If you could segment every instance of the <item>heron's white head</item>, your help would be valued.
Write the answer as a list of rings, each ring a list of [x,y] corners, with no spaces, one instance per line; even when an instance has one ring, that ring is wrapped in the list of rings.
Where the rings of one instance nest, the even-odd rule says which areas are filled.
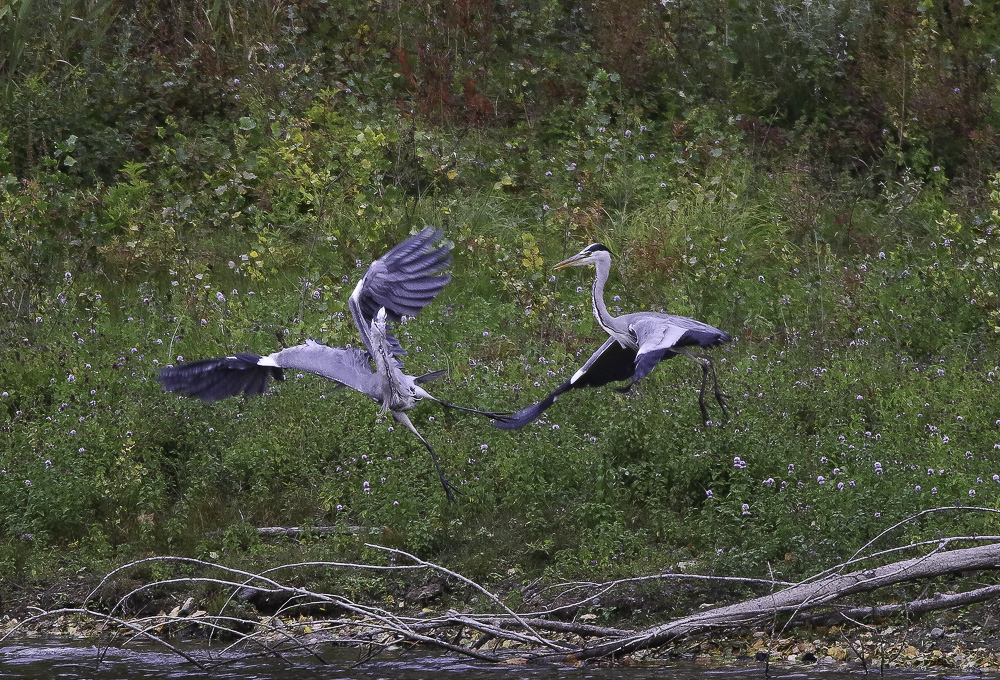
[[[372,319],[370,327],[372,335],[377,337],[380,341],[384,342],[387,332],[387,316],[386,309],[382,306]]]
[[[602,259],[610,259],[610,251],[604,244],[596,243],[588,246],[577,254],[556,264],[554,267],[556,270],[571,266],[582,266],[591,264],[595,264]]]

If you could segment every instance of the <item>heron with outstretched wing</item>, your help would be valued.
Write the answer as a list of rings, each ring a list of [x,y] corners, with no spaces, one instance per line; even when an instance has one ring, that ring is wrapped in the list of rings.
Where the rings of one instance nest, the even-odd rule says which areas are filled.
[[[284,369],[310,372],[362,393],[381,405],[382,413],[391,412],[396,420],[407,427],[430,452],[441,483],[449,500],[454,502],[457,489],[443,474],[437,454],[411,423],[406,413],[424,398],[447,407],[500,419],[505,415],[451,404],[431,396],[421,385],[443,375],[446,371],[437,371],[418,376],[410,376],[404,372],[401,356],[406,355],[397,338],[389,332],[388,321],[398,322],[403,316],[413,316],[430,303],[450,280],[450,275],[441,273],[451,262],[450,244],[442,242],[442,231],[426,228],[396,246],[370,265],[350,296],[349,307],[365,348],[330,347],[311,340],[264,356],[246,353],[202,360],[161,369],[158,379],[165,390],[182,393],[209,402],[241,394],[254,395],[265,393],[270,378],[283,380]]]
[[[612,253],[603,244],[591,244],[575,255],[555,265],[556,270],[571,266],[594,265],[596,270],[592,291],[593,312],[598,322],[609,336],[603,344],[571,378],[542,400],[494,423],[495,428],[518,429],[535,420],[563,394],[573,389],[601,386],[611,382],[629,380],[629,384],[618,390],[624,393],[646,375],[661,361],[681,354],[702,366],[702,387],[699,396],[699,404],[704,422],[708,423],[708,413],[704,397],[709,376],[713,378],[714,395],[725,417],[727,410],[725,396],[720,390],[713,362],[708,353],[696,354],[696,348],[709,349],[732,339],[729,334],[708,324],[683,316],[652,312],[638,312],[615,317],[610,314],[604,301],[604,288],[610,274]]]

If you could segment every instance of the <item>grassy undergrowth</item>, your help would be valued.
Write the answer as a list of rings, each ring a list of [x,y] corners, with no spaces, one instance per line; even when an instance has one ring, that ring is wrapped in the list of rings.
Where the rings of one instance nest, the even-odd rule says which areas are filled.
[[[508,570],[577,574],[596,569],[648,570],[695,559],[724,570],[759,571],[766,563],[794,574],[848,557],[864,542],[909,514],[934,506],[997,506],[1000,434],[995,382],[1000,362],[988,316],[970,296],[978,284],[958,243],[941,233],[939,246],[852,256],[798,254],[791,269],[780,258],[741,272],[741,245],[707,228],[689,240],[688,266],[671,278],[637,265],[626,241],[610,244],[625,256],[609,291],[613,308],[661,308],[697,315],[732,331],[738,340],[715,353],[732,420],[701,426],[697,403],[700,369],[683,359],[665,363],[628,397],[605,389],[567,395],[537,423],[515,433],[493,430],[485,420],[421,405],[413,420],[436,447],[464,494],[458,506],[448,506],[420,443],[377,415],[377,405],[312,376],[290,375],[266,397],[207,404],[162,393],[154,379],[159,364],[238,351],[267,352],[312,336],[337,345],[358,341],[342,310],[343,299],[368,262],[330,267],[349,280],[331,288],[303,281],[307,272],[276,271],[259,282],[232,272],[114,285],[67,273],[57,294],[36,304],[31,320],[8,332],[0,377],[5,418],[2,484],[5,570],[15,574],[46,546],[72,546],[79,559],[124,557],[143,551],[200,555],[257,547],[246,526],[332,524],[362,528],[358,541],[372,538],[430,556],[446,555],[478,577]],[[499,259],[491,268],[457,242],[454,281],[425,314],[401,327],[411,372],[448,368],[450,377],[432,386],[443,399],[493,409],[516,408],[544,395],[577,368],[602,339],[589,311],[589,280],[580,272],[550,281],[545,266],[563,253],[540,258],[531,307],[495,281],[526,267]],[[994,533],[990,517],[943,515],[906,528],[893,541],[936,533]],[[731,265],[715,272],[689,265],[698,257]],[[720,287],[706,304],[699,286]]]
[[[252,527],[338,525],[345,531],[293,549],[316,559],[365,557],[364,540],[405,548],[488,583],[512,575],[566,577],[644,573],[686,562],[722,572],[792,577],[837,562],[910,514],[938,506],[999,508],[1000,484],[998,193],[994,70],[943,62],[931,32],[915,55],[892,42],[885,60],[912,59],[953,77],[968,99],[931,88],[926,72],[912,78],[922,107],[951,106],[978,137],[939,119],[906,121],[885,107],[846,101],[852,82],[892,104],[888,82],[835,54],[816,54],[805,77],[843,88],[823,106],[798,90],[759,89],[768,68],[728,74],[733,91],[723,98],[717,74],[684,72],[649,44],[647,80],[616,53],[606,8],[590,7],[593,25],[568,23],[548,4],[491,47],[512,58],[528,35],[547,60],[516,59],[492,71],[411,44],[409,28],[435,33],[430,18],[307,1],[282,16],[248,1],[190,15],[176,36],[157,38],[155,16],[138,11],[105,24],[111,5],[80,5],[81,18],[104,29],[90,37],[71,30],[71,19],[32,34],[38,8],[24,2],[0,17],[8,36],[20,36],[36,49],[4,52],[7,72],[32,78],[5,81],[0,143],[0,305],[0,575],[17,580],[159,553],[268,561],[293,548],[262,544]],[[311,337],[336,345],[358,342],[345,299],[373,257],[424,224],[440,225],[455,245],[454,280],[422,315],[399,328],[409,373],[449,369],[431,392],[451,402],[496,410],[524,407],[568,378],[604,339],[591,317],[587,271],[554,275],[550,266],[595,239],[616,253],[607,303],[617,313],[653,308],[696,317],[730,331],[738,340],[715,353],[732,420],[702,425],[697,403],[700,370],[683,358],[665,363],[626,397],[608,389],[566,395],[538,422],[516,433],[492,429],[486,420],[422,405],[411,415],[465,495],[449,506],[425,450],[363,398],[310,376],[290,376],[267,396],[206,405],[162,393],[154,379],[159,365],[240,351],[266,353]],[[932,514],[889,535],[886,544],[945,534],[998,534],[991,514]],[[437,17],[468,38],[488,24],[485,5],[466,17]],[[662,6],[669,18],[712,23],[709,13]],[[869,39],[876,25],[851,14],[842,25]],[[567,48],[566,34],[593,38],[596,52]],[[764,112],[781,96],[790,108],[766,123]],[[979,45],[964,33],[948,38],[951,50]],[[747,59],[712,44],[713,60]]]

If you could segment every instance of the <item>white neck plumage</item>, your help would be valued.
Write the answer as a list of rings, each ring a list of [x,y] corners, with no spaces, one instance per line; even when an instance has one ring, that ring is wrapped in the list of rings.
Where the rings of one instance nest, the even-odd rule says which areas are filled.
[[[607,333],[617,339],[620,334],[615,328],[614,318],[608,310],[608,306],[604,302],[604,286],[611,274],[611,257],[602,257],[595,260],[594,265],[595,272],[594,279],[594,285],[591,291],[590,300],[594,307],[594,315],[601,326]]]

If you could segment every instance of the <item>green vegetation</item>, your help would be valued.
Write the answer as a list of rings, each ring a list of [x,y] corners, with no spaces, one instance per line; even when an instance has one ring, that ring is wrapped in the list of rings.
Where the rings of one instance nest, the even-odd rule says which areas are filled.
[[[342,524],[345,534],[306,542],[312,558],[359,556],[365,539],[406,549],[488,584],[510,574],[564,576],[646,573],[693,559],[705,570],[788,577],[837,562],[912,512],[943,505],[1000,507],[1000,82],[1000,12],[990,3],[786,3],[603,1],[569,7],[557,2],[348,2],[344,0],[163,0],[158,3],[12,1],[0,13],[0,576],[23,580],[64,568],[153,554],[277,560],[292,548],[262,544],[252,526]],[[154,376],[162,364],[241,351],[266,353],[311,337],[335,345],[358,343],[345,300],[371,259],[425,223],[441,226],[455,243],[454,280],[425,314],[401,327],[409,373],[448,368],[451,379],[433,385],[442,399],[494,410],[525,406],[565,380],[604,339],[591,317],[587,271],[553,275],[550,265],[598,239],[617,255],[607,301],[622,311],[661,308],[716,324],[739,339],[716,353],[733,420],[703,427],[697,405],[700,371],[685,360],[664,363],[626,398],[609,389],[566,395],[536,424],[509,434],[480,419],[423,405],[410,414],[466,495],[450,507],[420,442],[377,417],[378,406],[315,378],[291,375],[268,396],[206,405],[160,392]],[[891,533],[886,544],[945,534],[1000,534],[988,514],[939,512]]]

